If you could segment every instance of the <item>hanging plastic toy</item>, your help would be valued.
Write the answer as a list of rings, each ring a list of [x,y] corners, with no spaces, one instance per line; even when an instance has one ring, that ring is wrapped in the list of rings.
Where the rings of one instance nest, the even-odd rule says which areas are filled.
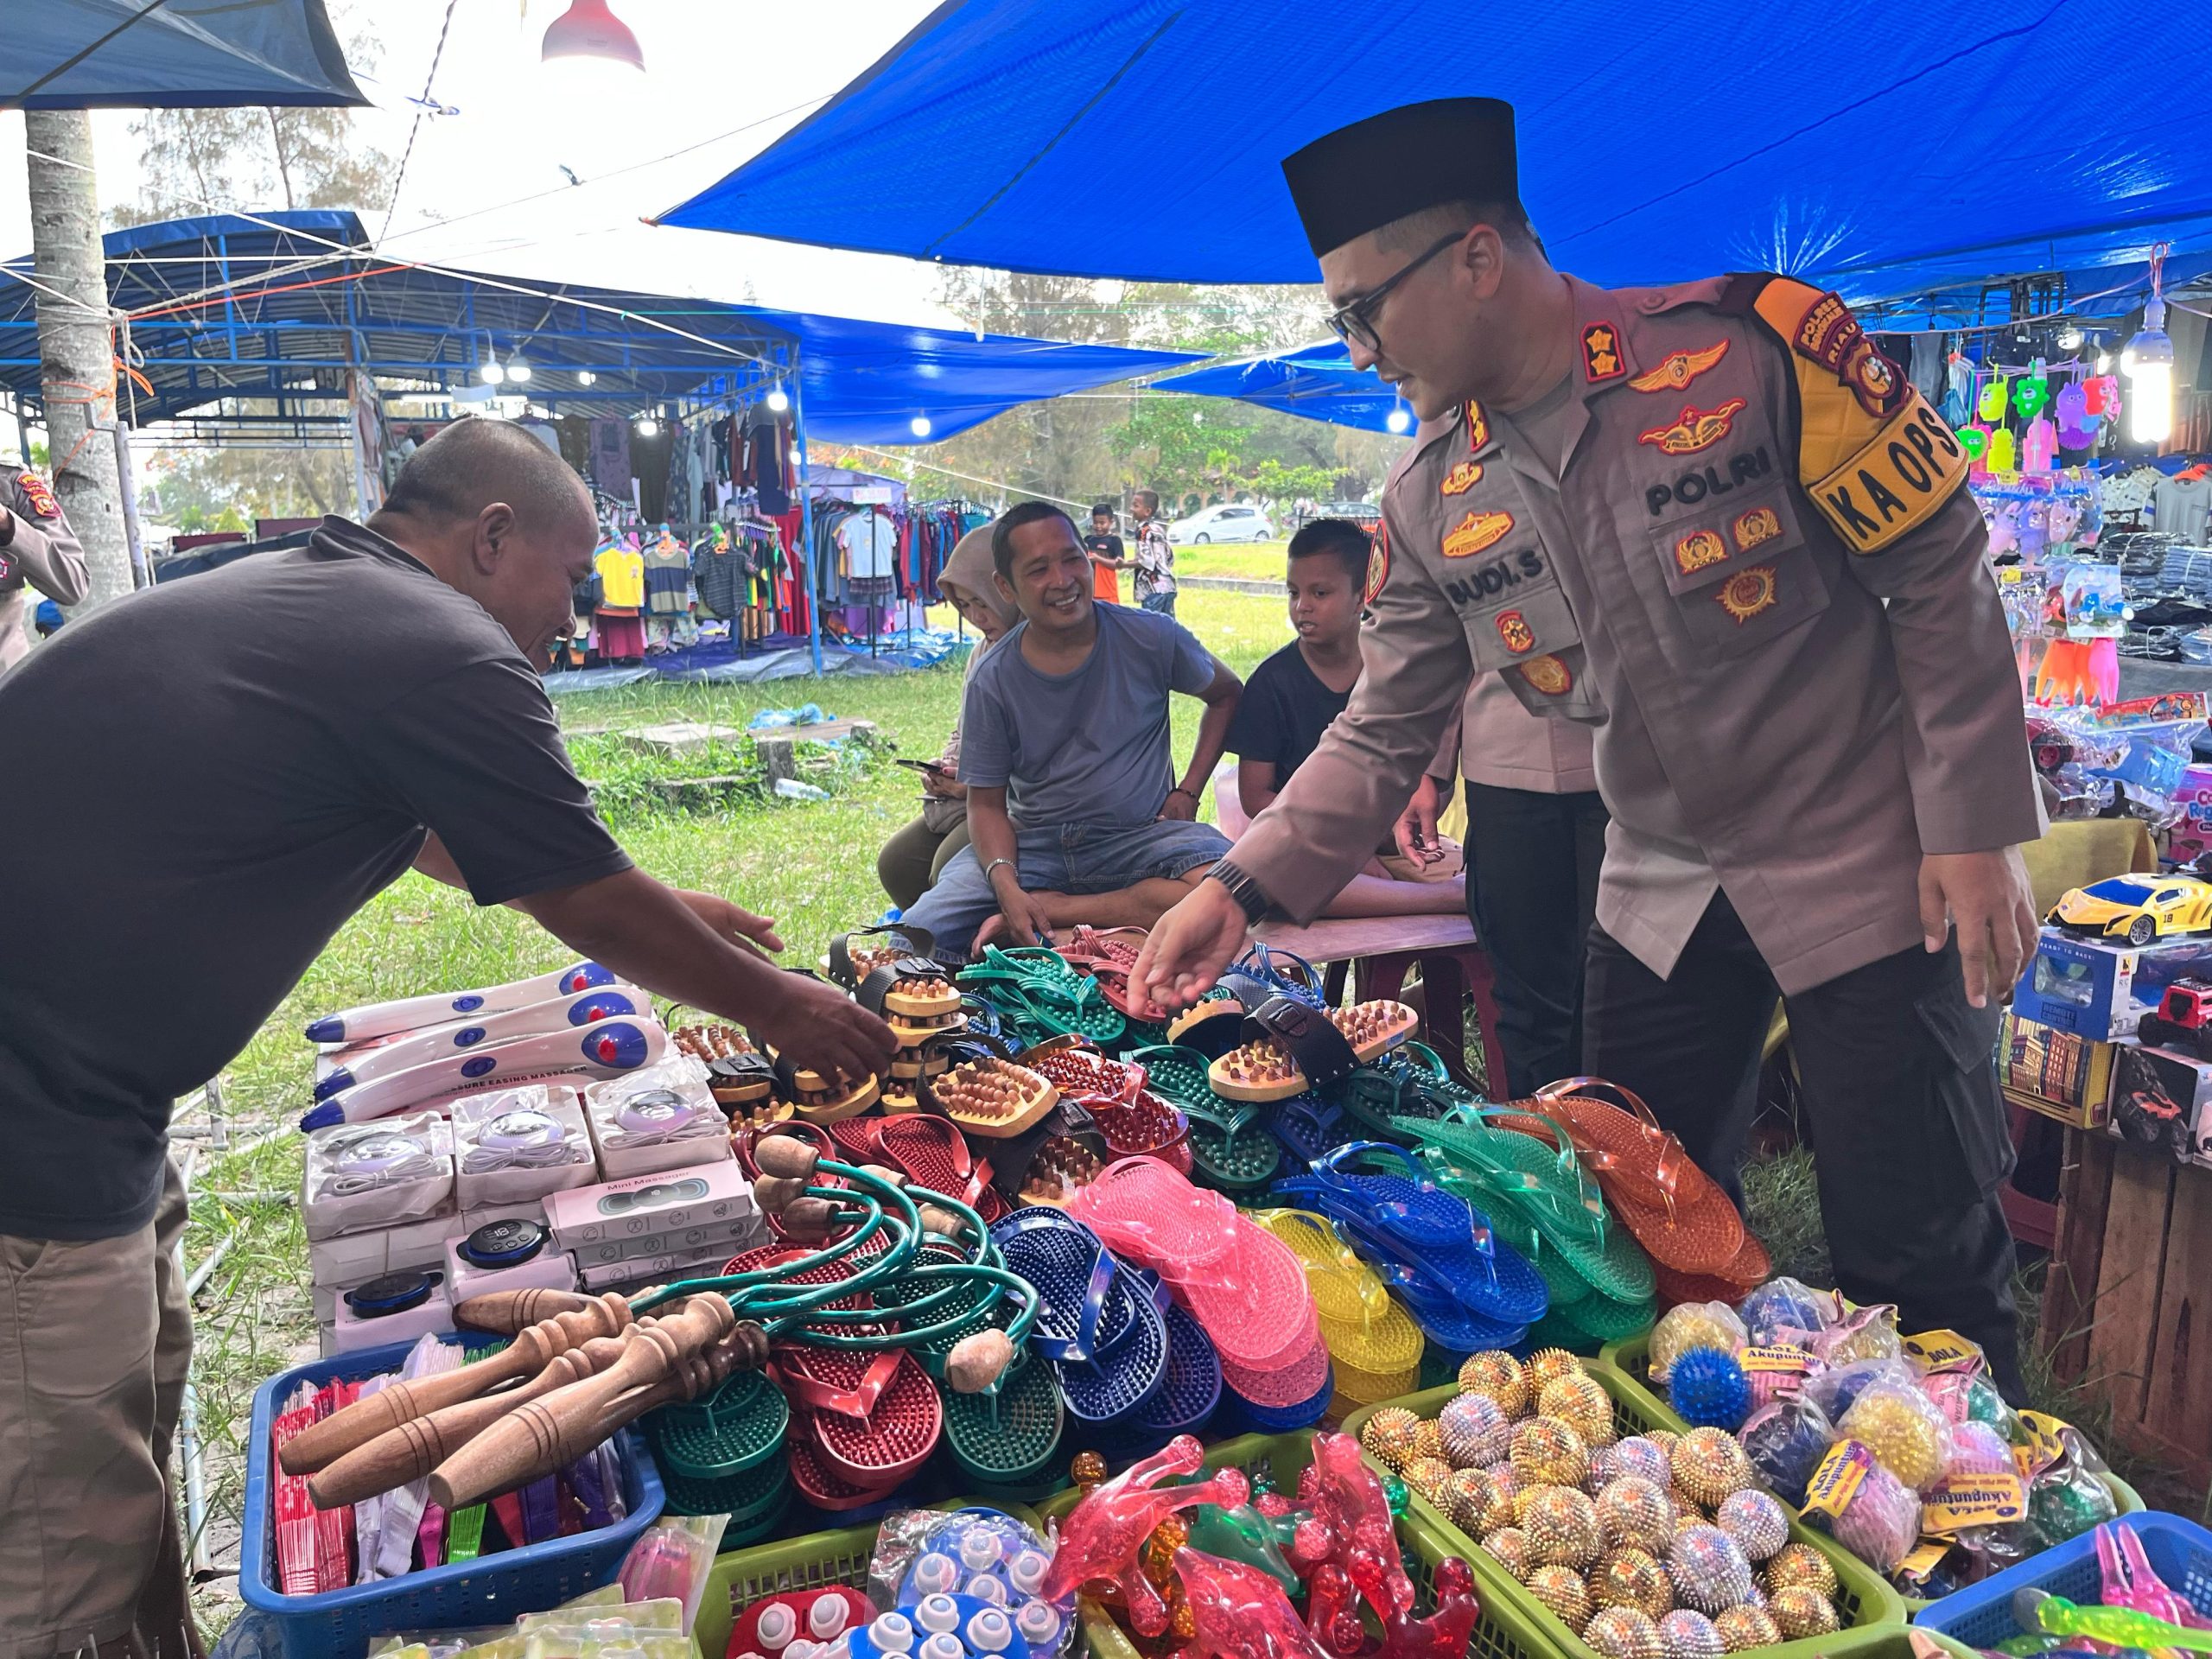
[[[2005,416],[2009,396],[2009,384],[2002,373],[1994,373],[1982,387],[1977,406],[1977,411],[1982,421],[1994,424],[2002,422]]]
[[[1993,473],[2009,474],[2017,470],[2018,463],[2017,442],[2013,434],[2008,428],[1999,427],[1992,433],[1987,448],[1986,466]]]
[[[1963,426],[1956,430],[1955,435],[1973,461],[1980,463],[1984,457],[1989,439],[1989,430],[1978,424]]]
[[[2051,472],[2058,445],[2057,431],[2050,419],[2039,416],[2031,421],[2022,442],[2022,463],[2024,473],[2046,474]]]
[[[2055,407],[2060,445],[2065,449],[2075,450],[2088,448],[2095,443],[2101,419],[2089,411],[2088,394],[2082,383],[2073,382],[2062,388],[2056,397]]]
[[[2013,384],[2012,405],[2023,419],[2031,420],[2040,414],[2049,401],[2050,392],[2044,359],[2036,359],[2026,374]]]

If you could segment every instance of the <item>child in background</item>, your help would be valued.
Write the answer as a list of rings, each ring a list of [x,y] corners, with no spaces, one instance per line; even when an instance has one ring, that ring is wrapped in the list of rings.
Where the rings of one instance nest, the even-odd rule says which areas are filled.
[[[1360,619],[1371,543],[1368,532],[1349,520],[1323,518],[1303,527],[1288,544],[1287,570],[1289,618],[1298,637],[1254,669],[1229,730],[1225,747],[1239,758],[1234,802],[1217,790],[1222,828],[1233,837],[1273,800],[1347,705],[1362,669],[1359,643]],[[1457,857],[1421,866],[1399,859],[1393,847],[1388,869],[1379,858],[1352,879],[1323,912],[1332,918],[1454,913],[1465,906],[1464,868]],[[1394,879],[1391,871],[1403,868],[1408,879]]]
[[[1097,601],[1121,603],[1119,571],[1129,567],[1122,538],[1115,533],[1116,512],[1111,504],[1099,503],[1091,509],[1091,531],[1083,540],[1094,569],[1094,595]]]

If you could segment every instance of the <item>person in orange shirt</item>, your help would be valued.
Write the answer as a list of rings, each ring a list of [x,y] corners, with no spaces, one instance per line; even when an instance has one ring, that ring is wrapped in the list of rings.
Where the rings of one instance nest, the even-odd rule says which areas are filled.
[[[1111,504],[1099,503],[1091,509],[1091,532],[1083,539],[1094,571],[1094,599],[1114,603],[1121,602],[1119,572],[1129,567],[1122,539],[1115,531],[1116,513]]]

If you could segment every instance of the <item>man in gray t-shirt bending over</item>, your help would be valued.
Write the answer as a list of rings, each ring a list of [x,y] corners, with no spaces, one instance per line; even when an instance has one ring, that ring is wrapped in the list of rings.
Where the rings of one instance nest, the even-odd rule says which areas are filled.
[[[1148,926],[1230,848],[1217,830],[1192,821],[1243,688],[1237,677],[1170,616],[1094,603],[1091,569],[1075,524],[1057,506],[1031,501],[1009,511],[993,529],[995,580],[1024,617],[974,675],[963,700],[959,779],[967,785],[971,842],[905,918],[951,952],[984,944],[1032,945],[1058,926]],[[1206,705],[1189,766],[1171,788],[1170,692],[1196,696]]]

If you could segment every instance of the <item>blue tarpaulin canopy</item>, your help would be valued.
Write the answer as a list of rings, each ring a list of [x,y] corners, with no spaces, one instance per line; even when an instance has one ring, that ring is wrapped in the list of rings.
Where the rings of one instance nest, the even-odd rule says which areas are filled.
[[[1967,7],[1907,0],[1744,9],[1738,0],[1679,0],[1667,6],[1414,3],[1351,9],[1319,0],[949,0],[815,116],[662,222],[1015,270],[1205,283],[1314,281],[1315,268],[1280,174],[1279,159],[1325,131],[1403,102],[1479,92],[1516,104],[1522,195],[1556,264],[1605,284],[1671,282],[1732,270],[1771,269],[1815,277],[1863,302],[2012,273],[2139,267],[2161,238],[2183,253],[2212,251],[2212,31],[2121,0],[1998,0]],[[1129,201],[1175,234],[1098,235],[1100,204]],[[1192,124],[1193,99],[1234,107],[1234,119]]]
[[[8,0],[0,8],[4,21],[4,54],[0,54],[0,108],[358,105],[366,103],[349,73],[321,0]]]
[[[1154,381],[1153,391],[1225,397],[1321,422],[1390,433],[1390,416],[1395,411],[1403,423],[1397,430],[1412,431],[1411,414],[1392,390],[1370,372],[1355,370],[1342,343],[1329,341],[1286,353],[1212,365]]]
[[[810,436],[852,443],[915,444],[914,417],[927,419],[931,441],[950,436],[1018,404],[1198,361],[1193,355],[940,330],[397,264],[374,255],[354,214],[339,210],[300,210],[252,216],[226,214],[146,225],[105,236],[111,303],[129,315],[130,385],[118,391],[126,417],[143,423],[205,410],[226,399],[256,399],[285,420],[345,419],[345,372],[361,367],[392,384],[483,395],[477,372],[488,357],[507,364],[519,351],[533,369],[527,395],[555,410],[615,414],[723,399],[796,379]],[[26,257],[0,266],[0,383],[31,404],[41,395],[34,289]]]

